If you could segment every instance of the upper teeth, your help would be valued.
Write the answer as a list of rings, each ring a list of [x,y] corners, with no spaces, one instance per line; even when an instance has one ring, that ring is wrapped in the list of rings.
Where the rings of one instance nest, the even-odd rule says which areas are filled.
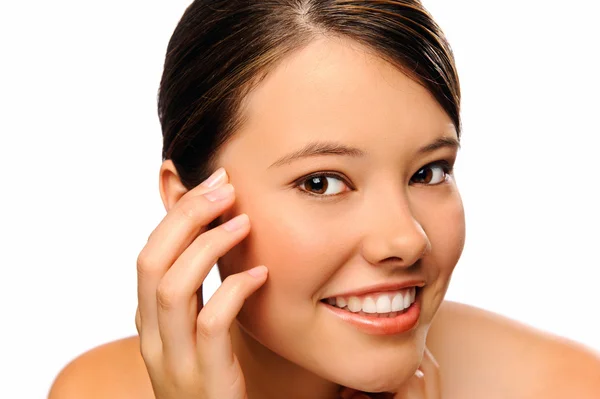
[[[340,296],[333,298],[328,298],[327,302],[331,305],[341,308],[347,307],[352,312],[360,312],[361,310],[366,313],[387,313],[401,311],[409,307],[415,301],[416,291],[416,287],[411,287],[399,291],[370,294],[360,297],[356,296],[344,297]]]

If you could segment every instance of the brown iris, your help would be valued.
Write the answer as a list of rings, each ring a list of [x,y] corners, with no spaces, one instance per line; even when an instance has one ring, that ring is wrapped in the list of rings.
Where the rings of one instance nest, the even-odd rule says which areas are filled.
[[[414,180],[420,183],[430,183],[433,177],[433,171],[431,167],[425,167],[427,168],[423,168],[417,172],[414,176]]]
[[[327,177],[323,176],[315,176],[307,179],[305,183],[305,189],[308,191],[319,194],[323,194],[327,190],[328,186]]]

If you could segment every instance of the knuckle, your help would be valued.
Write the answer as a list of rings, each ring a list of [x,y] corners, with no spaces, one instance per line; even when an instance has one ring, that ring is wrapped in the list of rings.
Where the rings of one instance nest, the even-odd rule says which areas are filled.
[[[197,330],[197,334],[201,337],[205,339],[209,339],[215,337],[219,331],[221,327],[221,323],[219,319],[216,314],[207,315],[200,311],[200,315],[198,316],[196,326]]]
[[[217,246],[215,242],[214,231],[204,231],[195,238],[192,244],[194,252],[199,254],[203,254],[205,256],[211,254],[217,250]]]
[[[220,250],[219,245],[212,240],[207,237],[201,237],[201,241],[195,244],[195,249],[198,256],[197,260],[203,263],[210,264],[211,266],[215,264],[220,256]]]
[[[243,286],[243,277],[239,274],[234,274],[226,277],[223,281],[223,287],[226,291],[228,296],[233,297],[239,295],[242,290]]]
[[[145,278],[147,275],[152,273],[152,271],[157,269],[157,265],[155,265],[151,255],[151,252],[147,245],[139,253],[136,261],[138,278],[141,279]]]
[[[215,248],[215,246],[213,240],[209,239],[209,237],[207,237],[207,233],[205,233],[198,238],[199,242],[198,243],[198,247],[199,251],[204,252],[208,252],[208,253],[212,252]]]
[[[193,241],[190,246],[194,254],[194,261],[203,262],[212,262],[211,265],[215,263],[222,254],[224,246],[226,245],[213,229],[208,231],[202,231]]]
[[[161,351],[159,347],[153,343],[148,341],[142,336],[140,336],[140,353],[146,365],[149,366],[153,365],[157,362],[161,355]]]
[[[163,279],[159,284],[157,288],[156,294],[157,300],[157,305],[163,310],[167,311],[177,306],[177,305],[181,300],[181,295],[176,285],[171,283],[167,280]]]
[[[186,219],[194,220],[198,217],[201,212],[201,207],[198,201],[191,197],[187,197],[182,199],[178,205],[174,208],[178,214]]]

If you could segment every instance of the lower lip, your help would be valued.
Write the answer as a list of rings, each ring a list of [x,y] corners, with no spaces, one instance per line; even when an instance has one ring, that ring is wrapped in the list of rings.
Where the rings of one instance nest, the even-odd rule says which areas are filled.
[[[327,303],[321,302],[324,306],[336,316],[349,323],[358,329],[366,333],[374,335],[392,335],[404,333],[414,328],[419,320],[420,312],[420,290],[417,290],[415,301],[411,305],[405,312],[391,318],[382,318],[363,315],[338,308]]]

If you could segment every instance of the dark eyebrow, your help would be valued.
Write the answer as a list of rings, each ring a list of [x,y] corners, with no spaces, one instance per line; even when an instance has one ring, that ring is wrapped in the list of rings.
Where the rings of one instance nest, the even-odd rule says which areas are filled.
[[[429,153],[437,150],[443,148],[450,147],[448,148],[458,149],[460,148],[460,144],[458,140],[452,137],[442,137],[437,139],[433,142],[419,149],[418,152],[419,154]]]
[[[338,142],[327,141],[323,142],[310,142],[302,148],[280,158],[268,167],[279,166],[290,163],[293,161],[302,158],[325,155],[339,155],[355,157],[360,157],[366,154],[364,151],[354,147],[347,146]]]
[[[268,167],[280,166],[291,163],[295,160],[308,157],[327,155],[339,155],[355,157],[360,157],[367,154],[362,150],[339,143],[330,141],[324,142],[310,142],[302,148],[280,158]],[[460,148],[459,141],[451,137],[444,137],[436,139],[433,143],[419,149],[417,153],[429,153],[439,149],[447,147],[454,148]]]

